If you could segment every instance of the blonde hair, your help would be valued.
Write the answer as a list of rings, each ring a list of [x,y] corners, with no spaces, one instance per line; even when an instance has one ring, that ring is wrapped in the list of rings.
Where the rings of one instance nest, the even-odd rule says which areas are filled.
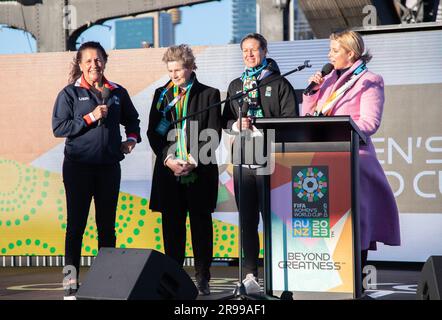
[[[350,51],[355,54],[353,62],[360,59],[365,63],[367,63],[371,60],[372,56],[369,51],[370,50],[365,51],[365,46],[362,38],[360,34],[354,31],[346,30],[345,31],[333,33],[330,36],[330,40],[334,40],[338,42],[346,51]]]
[[[196,70],[197,68],[195,61],[195,57],[193,54],[192,50],[189,46],[185,44],[181,44],[181,45],[169,47],[164,54],[162,60],[165,63],[176,61],[182,63],[185,68],[192,70]]]

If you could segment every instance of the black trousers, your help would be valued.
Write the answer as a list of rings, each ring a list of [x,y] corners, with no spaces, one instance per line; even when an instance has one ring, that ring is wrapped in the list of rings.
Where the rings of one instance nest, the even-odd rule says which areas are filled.
[[[259,212],[262,216],[264,193],[264,176],[256,174],[256,170],[243,167],[242,170],[242,176],[241,189],[239,192],[239,166],[234,166],[234,187],[236,203],[241,213],[240,217],[241,221],[243,252],[243,267],[245,274],[252,273],[256,277],[258,277],[258,271],[259,253],[260,249],[258,228],[259,222]],[[239,208],[239,200],[238,195],[240,191],[241,203],[241,208]]]
[[[88,215],[92,198],[94,198],[95,208],[96,213],[95,217],[98,234],[98,248],[105,247],[115,247],[116,242],[115,229],[115,220],[121,177],[121,169],[119,163],[108,165],[92,165],[73,162],[65,159],[63,166],[63,180],[66,192],[67,210],[67,227],[65,241],[65,265],[75,266],[78,280],[83,233],[87,224]]]
[[[186,231],[186,224],[187,212],[189,212],[190,225],[195,266],[195,277],[198,282],[205,281],[209,281],[211,277],[210,270],[213,254],[213,231],[212,218],[210,210],[204,211],[199,211],[189,208],[188,199],[189,195],[186,194],[185,186],[181,195],[175,195],[175,198],[170,201],[175,201],[177,205],[177,210],[170,212],[162,212],[162,219],[163,241],[164,242],[165,254],[177,261],[179,265],[183,265],[185,257]]]

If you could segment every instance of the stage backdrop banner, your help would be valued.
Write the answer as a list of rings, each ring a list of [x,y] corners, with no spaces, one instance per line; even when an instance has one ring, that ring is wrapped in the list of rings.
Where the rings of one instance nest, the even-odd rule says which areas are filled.
[[[378,156],[394,192],[400,212],[401,236],[401,247],[378,246],[378,251],[369,253],[369,259],[392,261],[426,261],[429,255],[442,255],[442,129],[442,73],[434,70],[442,70],[442,31],[431,31],[368,35],[363,38],[374,57],[367,67],[384,78],[386,99],[381,127],[373,138]],[[66,85],[70,65],[75,52],[0,55],[0,80],[4,85],[0,86],[0,223],[0,255],[63,255],[66,218],[65,196],[61,176],[64,140],[54,138],[51,129],[52,109],[58,92]],[[118,246],[151,248],[162,251],[161,215],[148,209],[154,157],[146,136],[148,117],[155,89],[165,84],[168,79],[166,66],[161,62],[165,48],[138,49],[109,51],[109,58],[106,68],[106,78],[126,87],[140,116],[143,141],[122,162],[122,181],[117,213],[116,229]],[[223,134],[222,146],[217,150],[220,178],[218,204],[214,217],[214,252],[217,257],[238,257],[237,210],[234,200],[232,170],[228,153],[230,140]],[[306,87],[309,76],[328,62],[329,39],[269,43],[269,56],[277,61],[282,73],[288,72],[310,58],[313,68],[291,74],[288,79],[298,92]],[[239,44],[207,47],[195,47],[198,81],[219,89],[224,98],[230,81],[241,76],[244,66]],[[94,209],[92,204],[84,241],[83,255],[94,255],[97,251]],[[188,240],[185,253],[192,257],[192,246]]]
[[[57,94],[66,85],[70,64],[75,53],[40,53],[29,55],[0,55],[0,80],[5,83],[14,78],[14,86],[0,88],[0,94],[3,98],[0,108],[0,218],[0,255],[49,256],[64,256],[64,237],[66,230],[66,201],[61,172],[63,160],[64,140],[55,138],[52,133],[51,123],[52,111]],[[106,70],[107,78],[125,87],[129,92],[136,108],[140,115],[142,141],[122,163],[122,179],[115,224],[118,248],[150,248],[164,252],[162,234],[161,213],[149,211],[149,202],[154,156],[147,140],[146,133],[149,113],[154,91],[168,80],[166,66],[160,61],[165,49],[111,51]],[[227,220],[214,217],[214,257],[236,257],[238,250],[236,212],[233,192],[232,165],[222,165],[220,169],[220,180],[218,202],[219,208],[230,216]],[[92,256],[97,254],[97,232],[95,222],[95,209],[92,201],[83,241],[82,255]],[[189,223],[187,223],[188,240],[186,244],[186,256],[193,256]],[[206,47],[193,48],[199,58]]]

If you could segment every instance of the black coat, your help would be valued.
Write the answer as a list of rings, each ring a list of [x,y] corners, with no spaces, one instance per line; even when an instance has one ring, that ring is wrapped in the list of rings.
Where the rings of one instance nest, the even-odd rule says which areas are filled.
[[[266,77],[261,81],[257,81],[258,85],[264,84],[259,90],[260,103],[265,117],[294,117],[299,115],[298,104],[294,90],[288,80],[280,77],[280,71],[275,61],[269,58],[266,59],[269,61],[269,68],[273,73]],[[224,108],[222,117],[223,119],[223,128],[231,129],[233,124],[239,118],[238,109],[241,104],[242,106],[242,99],[231,101],[227,101]],[[240,77],[232,81],[228,87],[227,98],[243,91],[243,83]]]
[[[198,137],[202,130],[209,128],[214,129],[217,134],[218,142],[221,136],[221,107],[220,105],[187,120],[186,131],[188,149],[194,158],[198,160],[198,165],[194,170],[198,177],[195,182],[183,186],[177,179],[169,168],[164,165],[164,161],[168,155],[174,153],[175,148],[171,147],[176,141],[167,141],[167,133],[164,137],[155,131],[162,118],[162,113],[156,109],[156,105],[162,91],[167,85],[156,90],[150,111],[147,135],[151,146],[156,156],[153,177],[150,201],[150,209],[164,213],[180,210],[177,206],[178,201],[173,201],[180,196],[187,196],[188,209],[203,212],[213,212],[216,206],[218,190],[218,167],[215,160],[215,154],[210,154],[212,161],[208,164],[201,163],[200,159],[195,156],[203,146],[206,151],[206,142],[200,142],[196,145],[190,145],[190,121],[198,121]],[[190,91],[187,110],[188,115],[220,101],[220,92],[216,89],[199,83],[195,77],[194,83]],[[173,100],[173,91],[171,88],[167,93],[160,110],[164,109],[168,102]],[[176,120],[174,107],[166,115],[169,121]],[[219,143],[216,143],[211,150],[215,150]],[[169,131],[175,128],[171,126]]]

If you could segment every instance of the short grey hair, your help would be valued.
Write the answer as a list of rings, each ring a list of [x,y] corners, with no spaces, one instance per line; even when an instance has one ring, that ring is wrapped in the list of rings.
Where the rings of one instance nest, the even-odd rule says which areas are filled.
[[[196,70],[197,68],[195,61],[195,57],[192,50],[189,45],[183,44],[175,46],[170,46],[166,51],[163,56],[162,61],[166,63],[174,61],[182,63],[185,68],[193,70]]]

